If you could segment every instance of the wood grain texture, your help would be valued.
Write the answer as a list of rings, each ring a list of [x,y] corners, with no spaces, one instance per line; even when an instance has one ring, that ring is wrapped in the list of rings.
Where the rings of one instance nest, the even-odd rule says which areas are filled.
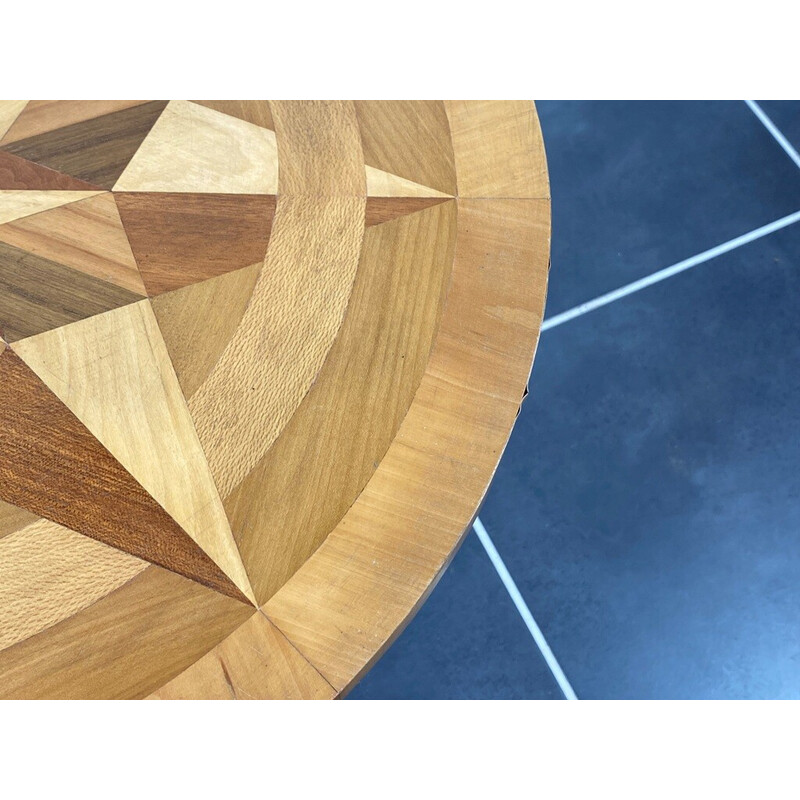
[[[28,138],[77,123],[143,104],[147,101],[87,100],[34,100],[27,103],[23,111],[9,128],[7,133],[0,138],[0,144],[6,144]]]
[[[221,502],[151,306],[147,300],[27,339],[15,345],[15,351],[78,419],[249,599],[254,599]]]
[[[22,112],[28,102],[24,100],[0,100],[0,142],[17,118]]]
[[[455,242],[455,202],[451,201],[367,230],[352,296],[341,330],[312,388],[266,455],[226,500],[225,507],[260,604],[269,599],[321,544],[355,499],[386,452],[410,404],[425,369],[446,293]]]
[[[378,470],[334,531],[264,608],[265,613],[337,690],[346,691],[401,628],[430,589],[455,550],[476,509],[476,499],[484,495],[518,411],[543,312],[549,251],[549,202],[545,200],[460,200],[457,239],[452,281],[437,340],[416,397]]]
[[[440,203],[447,202],[449,198],[388,197],[367,197],[365,226],[370,227],[384,223],[408,214],[412,214]]]
[[[267,255],[251,299],[239,325],[210,374],[188,402],[202,444],[223,500],[267,452],[305,395],[319,371],[341,325],[357,269],[364,228],[366,199],[362,155],[352,103],[290,103],[271,103],[281,155],[280,190]],[[326,146],[330,163],[325,163],[315,148]],[[337,185],[333,196],[319,196]]]
[[[278,155],[274,132],[224,113],[186,101],[171,101],[164,111],[114,187],[115,191],[154,191],[208,193],[275,194],[278,182]]]
[[[0,501],[0,539],[23,528],[39,519],[38,515],[13,505]]]
[[[100,194],[100,191],[50,191],[14,190],[0,190],[0,224],[2,224],[50,209],[61,206]]]
[[[456,194],[456,173],[448,120],[443,103],[439,101],[410,101],[406,100],[374,101],[354,101],[363,148],[365,164],[452,196]]]
[[[460,197],[517,198],[546,198],[550,196],[546,161],[539,122],[534,105],[529,101],[446,101],[445,105],[449,119],[458,178],[458,193]]]
[[[280,195],[342,196],[364,196],[366,192],[363,156],[355,109],[351,102],[331,101],[271,101],[271,107],[274,120],[280,164]]]
[[[46,191],[50,190],[71,191],[85,191],[98,190],[98,187],[68,175],[56,171],[7,152],[0,151],[0,190],[23,190]]]
[[[0,344],[0,499],[18,506],[143,559],[178,572],[239,600],[247,601],[234,584],[98,441],[77,418],[12,350]]]
[[[0,102],[0,696],[327,697],[344,695],[405,625],[441,575],[480,503],[518,411],[540,326],[548,266],[549,190],[538,118],[531,102],[139,101],[110,106],[104,101]]]
[[[280,196],[267,257],[242,321],[208,377],[192,396],[188,405],[223,500],[265,454],[298,406],[318,373],[341,325],[356,273],[364,227],[365,197],[320,199],[309,197]]]
[[[26,639],[79,612],[136,576],[148,566],[146,562],[44,519],[39,519],[26,527],[0,540],[0,650]]]
[[[178,289],[264,260],[275,210],[275,198],[268,195],[161,193],[119,193],[115,196],[129,240],[149,296]]]
[[[9,244],[45,259],[62,264],[85,274],[143,297],[146,292],[113,197],[109,192],[0,225],[0,241]]]
[[[436,197],[449,198],[449,196],[436,190],[384,171],[378,170],[369,166],[365,166],[367,196],[374,197]]]
[[[141,295],[16,247],[0,242],[0,330],[6,341],[11,342],[47,331],[142,299]]]
[[[0,145],[2,149],[26,159],[107,189],[111,189],[166,106],[165,102],[153,101],[65,126],[10,143]]]
[[[200,105],[274,131],[274,123],[271,112],[269,102],[264,100],[212,100],[208,101],[192,101]]]
[[[212,370],[238,327],[251,298],[263,264],[258,263],[221,276],[152,298],[151,303],[184,396],[190,399]]]
[[[118,589],[77,614],[30,638],[0,652],[0,698],[42,698],[117,699],[145,697],[194,663],[257,611],[156,566],[151,566]]]
[[[336,692],[261,613],[254,615],[200,660],[152,695],[150,699],[174,700],[191,699],[331,699]]]

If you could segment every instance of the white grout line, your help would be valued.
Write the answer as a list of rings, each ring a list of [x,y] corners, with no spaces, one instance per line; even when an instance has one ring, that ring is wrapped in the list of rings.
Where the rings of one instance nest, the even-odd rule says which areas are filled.
[[[745,102],[751,110],[766,128],[796,165],[800,168],[800,155],[772,121],[755,101],[749,100],[745,100]]]
[[[800,221],[800,210],[647,276],[545,320],[541,326],[541,331],[545,331],[673,276]],[[473,527],[517,609],[524,621],[566,699],[577,700],[577,696],[547,642],[481,520],[476,516]],[[744,101],[799,168],[800,155],[755,101]]]
[[[524,621],[566,699],[571,700],[578,699],[571,685],[565,675],[528,607],[490,537],[480,518],[476,517],[473,527],[517,609]]]
[[[541,331],[545,331],[675,275],[719,256],[739,247],[800,221],[800,210],[719,245],[678,263],[653,273],[645,277],[544,320],[541,326]]]

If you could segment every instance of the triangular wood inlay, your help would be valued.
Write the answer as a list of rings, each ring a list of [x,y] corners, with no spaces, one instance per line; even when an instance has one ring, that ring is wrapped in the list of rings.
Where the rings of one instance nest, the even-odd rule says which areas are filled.
[[[2,150],[110,190],[136,152],[166,106],[166,102],[154,101],[66,126],[2,146]]]
[[[275,127],[268,101],[258,100],[211,100],[207,101],[192,101],[200,105],[268,129],[274,131]]]
[[[7,132],[13,125],[28,103],[26,100],[0,100],[0,142],[7,136]]]
[[[430,198],[435,197],[450,199],[451,196],[427,186],[419,184],[392,173],[365,165],[367,196],[372,197],[393,197],[397,198],[412,197]]]
[[[0,141],[2,145],[33,137],[37,135],[143,104],[148,101],[138,100],[117,101],[113,100],[33,100],[28,102]]]
[[[31,190],[0,190],[0,225],[26,217],[101,194],[100,190],[87,191]]]
[[[246,595],[253,595],[215,485],[149,301],[145,300],[21,341],[13,349],[98,440]]]
[[[41,333],[142,299],[141,295],[22,249],[0,242],[0,336],[11,342]]]
[[[278,156],[276,134],[268,129],[204,106],[186,101],[171,101],[114,186],[114,191],[144,192],[149,191],[251,194],[276,194],[278,180]]]
[[[255,263],[250,266],[152,298],[151,303],[173,365],[185,397],[189,400],[213,369],[240,323],[251,298],[263,263]]]
[[[0,152],[0,190],[74,191],[98,190],[99,187],[20,157],[8,152]]]
[[[125,230],[149,296],[174,290],[254,264],[264,262],[276,205],[276,197],[268,195],[198,194],[153,192],[149,193],[119,193],[115,196]]]
[[[93,197],[61,206],[0,225],[0,241],[93,277],[144,297],[146,291],[133,255],[112,194],[105,192]]]
[[[0,499],[20,507],[143,559],[167,568],[234,598],[248,602],[232,582],[31,370],[4,342],[0,342]]]
[[[424,209],[444,202],[448,202],[449,198],[393,197],[368,197],[366,205],[366,212],[365,227],[369,227],[387,222],[400,217],[415,213]]]
[[[38,515],[14,505],[0,501],[0,539],[13,533],[23,528],[39,519]]]
[[[448,120],[444,105],[438,101],[383,101],[368,100],[354,102],[360,131],[365,164],[452,196],[456,194],[456,174],[453,149]]]

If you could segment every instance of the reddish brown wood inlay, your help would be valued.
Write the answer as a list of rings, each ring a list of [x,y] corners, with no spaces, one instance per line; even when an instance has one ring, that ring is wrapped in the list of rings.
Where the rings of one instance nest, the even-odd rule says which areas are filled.
[[[427,208],[447,201],[452,198],[426,197],[367,197],[365,226],[369,227],[387,222],[402,216],[417,212]]]
[[[11,153],[0,151],[0,190],[80,191],[99,190],[99,187],[49,168],[32,162]]]
[[[133,252],[149,295],[175,290],[264,260],[276,205],[275,196],[259,195],[159,193],[120,193],[115,195],[120,214]]]
[[[4,342],[0,341],[0,499],[190,578],[230,596],[248,602],[214,563]]]

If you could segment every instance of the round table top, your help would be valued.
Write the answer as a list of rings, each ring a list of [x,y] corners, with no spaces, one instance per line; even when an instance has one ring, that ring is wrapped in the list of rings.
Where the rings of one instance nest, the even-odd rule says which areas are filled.
[[[520,408],[542,319],[549,263],[550,209],[546,162],[535,108],[531,102],[2,101],[0,109],[0,691],[2,697],[317,698],[343,696],[396,636],[434,586],[477,512]]]

